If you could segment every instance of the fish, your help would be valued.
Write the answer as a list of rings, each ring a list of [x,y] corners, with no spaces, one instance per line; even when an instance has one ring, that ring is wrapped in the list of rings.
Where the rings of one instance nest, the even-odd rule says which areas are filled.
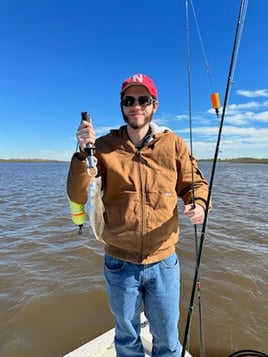
[[[102,198],[103,194],[102,189],[102,180],[101,175],[97,177],[92,177],[88,190],[88,201],[87,208],[90,224],[95,237],[99,242],[105,243],[103,239],[102,240],[102,236],[104,229],[105,223],[104,218],[104,214],[105,210]]]

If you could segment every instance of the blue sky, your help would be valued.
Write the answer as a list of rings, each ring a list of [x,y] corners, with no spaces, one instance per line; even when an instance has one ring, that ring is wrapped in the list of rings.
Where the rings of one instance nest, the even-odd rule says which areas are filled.
[[[189,129],[185,0],[41,0],[9,0],[0,2],[0,158],[33,158],[69,160],[76,147],[75,133],[80,121],[81,110],[90,112],[98,136],[107,133],[109,129],[121,126],[123,122],[119,107],[119,92],[122,80],[135,73],[145,73],[153,78],[158,88],[160,105],[155,117],[155,121],[170,128],[189,142]],[[221,139],[220,159],[247,156],[259,158],[268,157],[268,45],[267,0],[249,0],[248,8]],[[219,122],[211,108],[210,99],[211,89],[210,77],[213,82],[213,90],[218,91],[223,103],[240,3],[240,0],[193,0],[194,7],[209,67],[210,79],[208,75],[190,0],[189,2],[192,127],[193,131],[193,152],[197,159],[214,157]]]

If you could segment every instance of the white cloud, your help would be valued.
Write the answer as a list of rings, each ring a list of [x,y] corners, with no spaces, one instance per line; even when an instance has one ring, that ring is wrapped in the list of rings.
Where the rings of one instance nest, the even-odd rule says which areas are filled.
[[[260,128],[258,129],[254,127],[243,128],[232,126],[229,125],[224,127],[222,132],[224,137],[225,136],[232,137],[237,137],[244,141],[246,137],[246,139],[252,141],[252,139],[259,142],[260,141],[267,143],[268,132],[268,128]]]
[[[237,110],[259,109],[260,108],[266,107],[268,106],[268,102],[267,101],[263,102],[252,101],[250,102],[238,104],[230,104],[228,107],[228,111]]]
[[[221,139],[219,149],[219,153],[218,157],[223,159],[228,158],[247,157],[264,158],[268,158],[268,150],[267,143],[264,139],[259,140],[257,139],[261,137],[258,134],[256,137],[244,138],[237,136],[236,137],[232,136],[223,135]],[[198,159],[203,159],[214,158],[216,147],[216,139],[214,142],[210,141],[203,141],[199,140],[193,142],[193,152],[194,156]],[[189,147],[188,141],[187,141]]]
[[[266,112],[262,112],[255,115],[256,120],[260,121],[261,122],[268,123],[268,111],[264,111]]]
[[[99,126],[95,128],[96,137],[101,137],[99,136],[105,135],[109,133],[111,129],[118,128],[120,125],[124,125],[122,124],[121,124],[117,126],[116,125],[112,126],[105,126],[101,127]]]
[[[189,118],[188,115],[183,114],[181,115],[177,115],[175,119],[179,121],[184,120]]]
[[[250,98],[257,97],[268,97],[268,89],[266,88],[267,89],[251,90],[237,90],[236,93],[242,96]]]
[[[268,110],[261,111],[268,107],[268,101],[259,102],[255,101],[250,101],[250,102],[235,104],[230,104],[226,109],[224,121],[230,124],[242,126],[253,122],[257,122],[268,123]],[[209,114],[213,114],[214,112],[211,108],[208,112]],[[222,108],[220,108],[220,113],[222,112]]]

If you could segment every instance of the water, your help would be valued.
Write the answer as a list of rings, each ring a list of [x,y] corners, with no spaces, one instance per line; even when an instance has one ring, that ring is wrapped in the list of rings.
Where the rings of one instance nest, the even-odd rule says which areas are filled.
[[[84,229],[84,233],[80,236],[76,227],[72,224],[65,190],[68,163],[0,163],[0,353],[0,357],[60,357],[112,327],[113,319],[109,311],[102,272],[103,249],[101,244],[95,240],[87,224]],[[268,289],[267,274],[268,202],[268,164],[238,164],[218,163],[212,194],[213,210],[209,217],[200,270],[203,323],[207,357],[228,357],[232,352],[242,349],[253,349],[267,353]],[[182,269],[181,316],[180,330],[183,337],[194,273],[195,247],[193,227],[182,216],[181,221],[181,240],[177,247]],[[198,312],[197,303],[194,309],[190,343],[190,349],[195,357],[199,355]],[[201,163],[201,167],[209,179],[211,164]]]

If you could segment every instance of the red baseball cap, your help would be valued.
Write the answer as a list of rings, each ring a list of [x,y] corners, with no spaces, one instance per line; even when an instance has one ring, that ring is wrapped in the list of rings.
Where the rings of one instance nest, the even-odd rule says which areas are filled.
[[[143,74],[137,73],[139,74],[135,74],[129,78],[124,81],[121,88],[120,94],[122,97],[123,92],[128,88],[134,85],[140,85],[144,86],[153,97],[157,98],[157,90],[155,85],[152,79],[149,77]]]

